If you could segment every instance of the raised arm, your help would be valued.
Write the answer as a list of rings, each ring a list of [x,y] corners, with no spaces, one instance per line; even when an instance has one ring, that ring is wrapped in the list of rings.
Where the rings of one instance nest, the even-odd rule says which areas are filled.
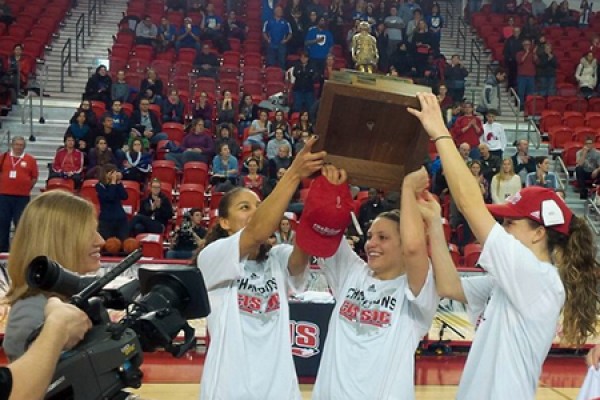
[[[403,254],[407,277],[409,286],[414,296],[418,296],[427,278],[429,263],[426,243],[424,223],[418,211],[417,198],[428,186],[428,176],[424,166],[420,169],[405,176],[402,187],[402,191],[400,225],[400,234]]]
[[[431,255],[437,292],[440,297],[444,297],[466,303],[466,299],[460,278],[450,254],[443,230],[441,215],[441,207],[428,191],[418,201],[418,208],[420,216],[426,225],[431,251]]]
[[[311,175],[321,169],[323,165],[323,160],[326,155],[325,152],[312,153],[311,150],[318,137],[314,135],[306,143],[304,147],[297,155],[290,167],[271,193],[258,208],[250,221],[242,233],[240,240],[240,258],[243,258],[257,249],[277,228],[283,214],[287,208],[291,199],[302,179]]]
[[[427,93],[421,93],[417,95],[421,105],[421,111],[408,107],[408,111],[419,119],[430,137],[434,141],[443,166],[445,175],[450,191],[459,210],[464,216],[473,232],[480,243],[484,244],[487,237],[496,222],[486,207],[477,180],[463,178],[470,175],[470,171],[456,148],[451,136],[444,124],[439,104],[435,95]]]

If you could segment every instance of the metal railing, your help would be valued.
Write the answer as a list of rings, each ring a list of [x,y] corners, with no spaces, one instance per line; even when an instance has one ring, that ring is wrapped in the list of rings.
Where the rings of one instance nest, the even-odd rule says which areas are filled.
[[[478,86],[480,83],[481,72],[482,54],[482,49],[480,45],[474,37],[471,41],[470,55],[471,55],[469,71],[473,72],[473,63],[475,59],[477,66],[476,85]],[[477,50],[477,52],[474,51]]]
[[[29,90],[24,100],[21,110],[21,121],[24,125],[28,120],[30,127],[30,135],[29,140],[32,141],[36,140],[33,129],[33,94],[36,92]],[[45,123],[44,112],[44,101],[45,87],[47,86],[48,76],[48,66],[44,65],[42,68],[42,75],[40,80],[39,105],[39,112],[40,116],[38,121],[41,125]]]
[[[26,96],[23,103],[21,116],[22,124],[26,124],[26,114],[29,110],[29,122],[30,134],[29,141],[35,141],[36,139],[34,134],[33,125],[33,104],[32,93],[33,92],[29,91]]]
[[[88,36],[91,36],[92,32],[91,30],[92,22],[93,20],[93,25],[96,25],[97,21],[97,12],[99,7],[102,7],[97,5],[100,3],[96,0],[91,0],[88,4]]]
[[[584,208],[584,218],[587,220],[588,224],[592,229],[596,235],[600,235],[600,229],[598,226],[598,222],[596,217],[600,216],[600,210],[595,200],[595,195],[593,198],[585,201]],[[595,213],[595,218],[592,214],[592,210]]]
[[[71,39],[69,38],[66,42],[61,52],[61,71],[60,92],[64,92],[65,65],[68,65],[68,76],[71,77],[72,75],[72,52]],[[65,53],[68,49],[67,55],[65,57]]]
[[[85,50],[85,14],[82,12],[76,23],[76,27],[75,48],[75,58],[76,62],[79,62],[79,49],[80,48],[79,44],[81,40],[81,48]]]
[[[454,25],[455,27],[454,18],[455,13],[454,15],[455,8],[454,1],[450,1],[452,0],[446,2],[445,14],[445,19],[446,27],[445,31],[449,32],[449,37],[453,38],[454,32]]]
[[[11,134],[10,130],[5,130],[7,131],[0,131],[0,151],[3,152],[9,151],[11,148]]]
[[[458,24],[457,31],[457,37],[456,46],[459,50],[461,48],[460,43],[461,45],[461,38],[463,43],[462,47],[463,51],[462,58],[464,59],[466,58],[467,38],[468,27],[464,21],[463,17],[459,16],[457,26]]]
[[[513,88],[509,88],[509,100],[508,104],[515,118],[516,123],[515,124],[515,130],[518,135],[519,133],[520,115],[521,103],[519,97]],[[514,138],[517,139],[517,137]],[[516,107],[515,105],[516,102]]]

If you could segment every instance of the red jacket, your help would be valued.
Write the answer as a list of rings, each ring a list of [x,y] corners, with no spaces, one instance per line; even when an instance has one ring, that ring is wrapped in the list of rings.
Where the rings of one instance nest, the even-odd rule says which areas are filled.
[[[81,173],[83,169],[84,163],[84,157],[82,152],[74,148],[70,154],[69,154],[66,148],[62,148],[57,151],[55,156],[52,168],[54,172],[61,173]]]
[[[452,135],[457,146],[463,143],[468,143],[471,148],[478,147],[480,142],[480,137],[483,133],[483,126],[481,120],[476,116],[460,116],[456,121],[452,127],[451,130]],[[479,129],[478,133],[475,128],[471,126],[467,130],[463,132],[463,130],[473,119]]]
[[[34,157],[26,153],[20,157],[12,157],[8,151],[0,156],[0,194],[4,195],[23,196],[29,196],[32,188],[38,177],[38,170],[37,163]]]

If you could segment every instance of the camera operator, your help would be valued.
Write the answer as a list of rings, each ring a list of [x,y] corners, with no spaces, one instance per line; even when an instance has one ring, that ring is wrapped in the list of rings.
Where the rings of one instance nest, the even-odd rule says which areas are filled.
[[[5,351],[10,361],[14,361],[25,353],[25,346],[30,334],[44,322],[44,308],[50,293],[29,287],[26,280],[27,270],[30,262],[37,256],[44,255],[56,261],[69,270],[82,275],[97,271],[100,266],[100,251],[105,242],[97,231],[98,222],[94,205],[90,202],[65,191],[50,191],[37,196],[25,209],[15,234],[8,260],[8,272],[11,283],[5,298],[11,307],[8,317],[3,345]]]
[[[161,181],[157,178],[153,178],[150,183],[150,194],[141,203],[140,212],[130,221],[130,236],[135,236],[142,233],[163,233],[168,222],[173,217],[173,207],[167,196],[161,192]]]
[[[180,227],[176,228],[172,234],[172,244],[171,249],[167,251],[166,258],[177,259],[190,259],[196,250],[204,248],[205,243],[206,229],[201,225],[203,217],[202,211],[198,208],[192,208],[189,212],[185,214],[184,219]]]
[[[39,335],[28,350],[16,361],[5,367],[0,368],[0,400],[41,399],[46,393],[62,350],[72,348],[81,340],[92,325],[86,314],[71,304],[62,303],[58,298],[49,298],[44,309],[45,318],[44,326]]]

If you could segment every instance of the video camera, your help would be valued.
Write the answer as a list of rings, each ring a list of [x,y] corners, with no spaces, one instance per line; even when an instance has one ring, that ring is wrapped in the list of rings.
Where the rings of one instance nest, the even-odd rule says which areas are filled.
[[[186,320],[204,317],[211,313],[207,291],[200,270],[189,266],[149,266],[139,267],[138,280],[132,279],[117,287],[106,286],[142,257],[141,250],[136,250],[101,278],[79,276],[66,270],[57,263],[44,256],[37,257],[30,263],[27,276],[28,286],[71,297],[70,302],[87,313],[94,325],[77,347],[63,354],[56,368],[54,378],[44,399],[94,400],[99,399],[125,399],[129,394],[121,390],[127,387],[140,388],[143,374],[140,368],[143,361],[143,351],[154,351],[158,348],[163,348],[178,358],[196,346],[195,332]],[[106,308],[124,309],[127,313],[120,321],[112,323]],[[183,343],[176,342],[176,336],[182,330],[184,334]]]

